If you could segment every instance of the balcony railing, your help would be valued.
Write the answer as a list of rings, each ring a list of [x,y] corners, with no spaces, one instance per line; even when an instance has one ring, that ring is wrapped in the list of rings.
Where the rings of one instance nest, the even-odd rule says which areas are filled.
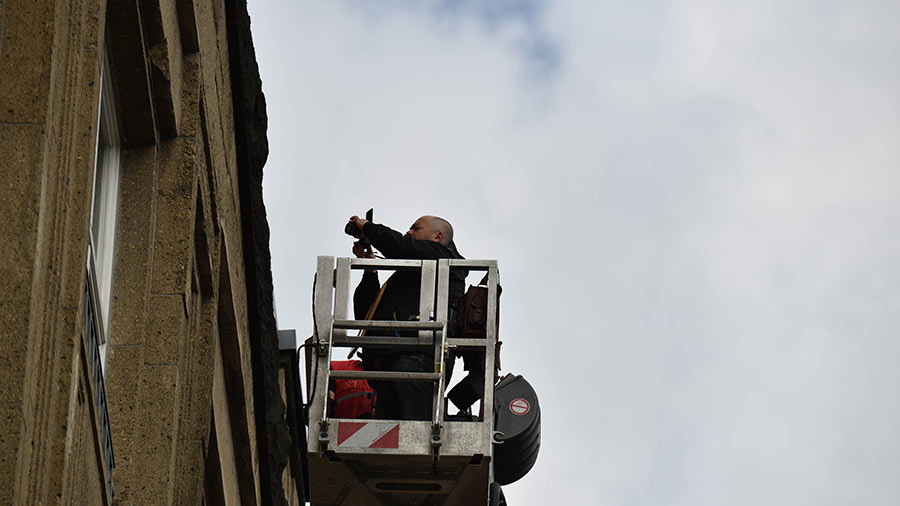
[[[104,372],[102,368],[100,352],[100,318],[96,310],[96,299],[94,295],[93,282],[89,274],[86,284],[84,311],[84,317],[93,385],[93,390],[100,424],[102,449],[104,454],[107,474],[107,480],[110,496],[114,495],[113,480],[113,471],[115,464],[110,428],[105,388]]]

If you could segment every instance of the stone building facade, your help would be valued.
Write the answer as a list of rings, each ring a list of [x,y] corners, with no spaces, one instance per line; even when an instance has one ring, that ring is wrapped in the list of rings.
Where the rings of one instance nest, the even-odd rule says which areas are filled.
[[[261,181],[267,151],[265,106],[244,0],[0,0],[0,162],[4,171],[0,188],[0,396],[0,504],[161,504],[258,505],[303,503],[302,479],[295,451],[303,432],[296,429],[293,384],[295,357],[279,351]]]

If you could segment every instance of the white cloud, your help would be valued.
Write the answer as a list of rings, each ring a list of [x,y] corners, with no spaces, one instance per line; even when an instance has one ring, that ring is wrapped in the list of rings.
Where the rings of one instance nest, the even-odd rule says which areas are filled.
[[[504,366],[529,377],[542,399],[544,427],[543,452],[532,474],[507,489],[511,504],[893,504],[900,493],[890,474],[900,455],[900,376],[895,366],[900,298],[897,226],[900,221],[900,88],[898,6],[884,2],[727,3],[688,0],[672,3],[538,2],[486,14],[488,3],[391,3],[380,9],[354,2],[286,2],[251,6],[255,41],[268,101],[271,153],[264,181],[270,219],[278,312],[282,326],[310,329],[308,293],[316,254],[348,255],[350,241],[339,233],[347,216],[374,206],[378,220],[400,229],[422,213],[435,213],[453,220],[463,255],[499,258],[505,288],[503,306]]]

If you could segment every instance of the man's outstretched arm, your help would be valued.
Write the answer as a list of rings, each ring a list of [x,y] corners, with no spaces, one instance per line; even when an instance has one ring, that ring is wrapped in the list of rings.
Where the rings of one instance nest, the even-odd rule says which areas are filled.
[[[365,221],[362,231],[371,242],[386,258],[409,259],[432,259],[447,258],[451,256],[451,250],[438,242],[426,240],[419,240],[407,235],[402,234],[386,226]]]

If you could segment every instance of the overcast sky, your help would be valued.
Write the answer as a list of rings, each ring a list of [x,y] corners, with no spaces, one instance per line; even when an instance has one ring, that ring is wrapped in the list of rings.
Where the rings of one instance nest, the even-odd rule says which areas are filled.
[[[497,258],[504,287],[501,328],[504,372],[523,374],[539,392],[543,422],[541,455],[531,474],[504,489],[511,506],[580,505],[625,506],[900,505],[900,3],[893,1],[462,1],[323,1],[251,0],[252,28],[268,106],[270,154],[264,176],[279,326],[311,334],[310,295],[316,255],[350,256],[351,239],[341,232],[347,218],[374,206],[376,221],[403,231],[421,214],[438,214],[454,223],[459,251],[468,258]]]

